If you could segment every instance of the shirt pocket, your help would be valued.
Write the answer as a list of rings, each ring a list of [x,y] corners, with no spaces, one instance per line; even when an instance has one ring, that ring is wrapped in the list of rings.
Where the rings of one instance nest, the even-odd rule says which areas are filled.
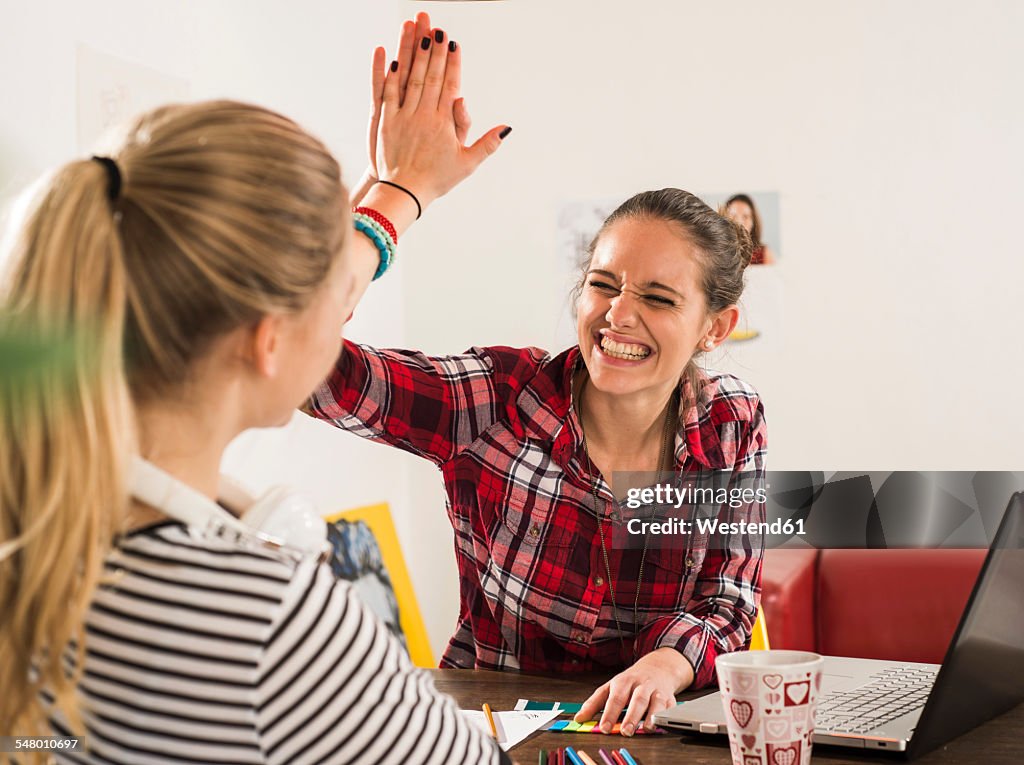
[[[708,537],[694,530],[691,534],[681,534],[652,539],[645,560],[645,569],[642,579],[641,602],[651,616],[682,612],[691,600],[707,551]]]
[[[559,555],[571,545],[571,531],[556,515],[557,506],[555,500],[540,494],[519,490],[513,490],[504,506],[495,509],[499,521],[493,537],[492,557],[501,563],[501,567],[516,576],[524,577],[544,553]]]
[[[549,625],[553,616],[568,612],[573,593],[565,592],[567,581],[572,578],[569,563],[573,539],[572,528],[558,514],[556,500],[540,494],[514,490],[503,506],[495,508],[496,520],[489,547],[490,554],[482,582],[486,595],[509,617]],[[582,593],[576,595],[577,604]]]

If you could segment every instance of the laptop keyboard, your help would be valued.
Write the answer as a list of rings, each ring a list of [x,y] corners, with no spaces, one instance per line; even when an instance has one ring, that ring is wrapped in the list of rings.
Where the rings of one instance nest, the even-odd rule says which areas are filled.
[[[876,674],[871,681],[857,688],[832,693],[819,699],[814,728],[820,732],[867,733],[903,715],[923,707],[926,702],[936,677],[937,669],[925,669],[909,667],[898,667]]]

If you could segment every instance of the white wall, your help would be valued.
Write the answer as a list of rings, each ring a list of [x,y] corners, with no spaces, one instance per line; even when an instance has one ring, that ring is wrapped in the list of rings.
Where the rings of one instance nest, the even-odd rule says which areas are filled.
[[[764,397],[770,433],[769,465],[776,469],[1019,469],[1024,462],[1024,410],[1019,395],[1024,368],[1018,337],[1024,264],[1020,251],[1020,178],[1024,176],[1024,108],[1022,100],[1024,5],[1018,2],[830,3],[808,1],[711,3],[673,0],[633,3],[580,0],[512,0],[504,3],[408,3],[431,10],[463,44],[466,100],[480,128],[506,121],[515,128],[506,145],[470,182],[472,192],[440,203],[421,224],[422,237],[404,253],[408,345],[434,352],[458,352],[475,343],[535,344],[551,349],[564,294],[561,261],[555,247],[556,211],[563,200],[618,197],[669,184],[695,190],[774,189],[780,193],[785,346],[769,354],[723,362],[757,386]],[[434,470],[416,467],[412,489],[422,505],[440,508],[444,502]],[[430,515],[419,538],[442,540],[445,521]],[[427,596],[455,614],[456,589],[447,588]]]
[[[225,95],[259,100],[295,117],[326,139],[354,177],[361,160],[366,60],[374,42],[393,43],[398,15],[426,9],[464,46],[464,92],[479,131],[503,121],[515,127],[505,146],[469,183],[438,203],[403,243],[398,269],[370,291],[348,333],[357,340],[444,353],[481,343],[533,344],[554,349],[562,311],[564,270],[554,246],[557,209],[563,200],[628,196],[637,190],[673,185],[696,190],[760,189],[780,193],[786,343],[769,354],[735,354],[722,361],[761,389],[770,423],[772,468],[875,469],[1019,469],[1024,463],[1024,411],[1016,397],[1024,367],[1016,336],[1022,267],[1019,252],[1019,178],[1024,177],[1021,84],[1024,5],[1015,1],[909,3],[750,2],[533,0],[482,3],[350,2],[222,2],[136,3],[4,2],[0,71],[20,73],[0,79],[0,188],[5,192],[74,153],[73,47],[78,41],[188,79],[195,97]],[[317,428],[251,438],[233,450],[231,464],[253,479],[301,481],[328,508],[391,500],[436,653],[440,652],[457,614],[457,581],[438,474],[424,462]]]

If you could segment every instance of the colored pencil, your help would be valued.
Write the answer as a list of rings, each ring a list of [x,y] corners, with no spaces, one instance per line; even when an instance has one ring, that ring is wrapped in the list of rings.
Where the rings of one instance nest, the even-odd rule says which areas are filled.
[[[610,752],[612,758],[614,759],[615,765],[626,765],[625,761],[620,753],[613,749]]]
[[[576,751],[571,747],[566,747],[564,751],[566,756],[567,765],[584,765],[583,761],[579,757]]]
[[[597,765],[597,763],[588,755],[582,750],[578,750],[577,754],[582,761],[584,765]]]
[[[622,747],[619,751],[625,761],[626,765],[639,765],[630,754],[626,748]]]
[[[488,703],[484,703],[482,707],[483,711],[484,712],[491,730],[493,738],[497,741],[498,735],[496,727],[491,708]]]
[[[603,748],[599,748],[598,751],[599,755],[603,761],[604,765],[616,765],[616,763],[610,758],[608,754]]]

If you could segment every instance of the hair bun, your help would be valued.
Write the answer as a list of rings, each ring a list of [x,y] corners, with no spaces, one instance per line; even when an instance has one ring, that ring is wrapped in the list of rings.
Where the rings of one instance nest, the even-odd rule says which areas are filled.
[[[742,269],[746,269],[750,264],[754,250],[754,243],[749,233],[744,227],[737,223],[730,221],[736,230],[738,241],[737,253],[740,260]]]

